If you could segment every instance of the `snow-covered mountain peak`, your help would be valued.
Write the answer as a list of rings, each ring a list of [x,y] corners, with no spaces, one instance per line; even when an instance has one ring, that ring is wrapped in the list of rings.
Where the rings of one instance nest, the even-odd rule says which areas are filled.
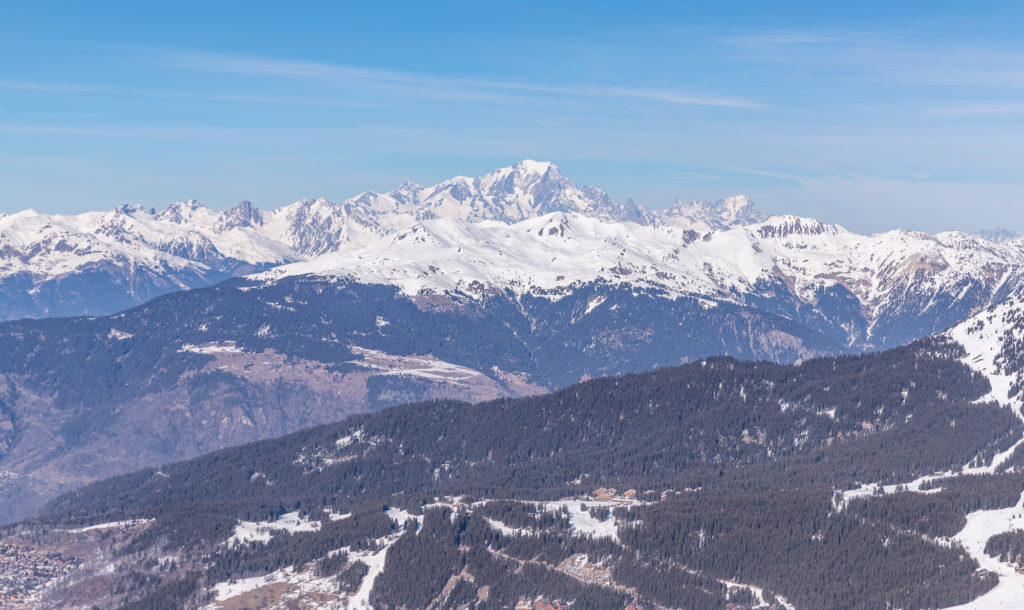
[[[711,207],[713,211],[718,213],[720,221],[730,225],[739,224],[751,224],[765,219],[765,215],[758,210],[751,199],[746,195],[740,194],[723,199],[715,202]]]
[[[366,192],[346,202],[371,215],[395,215],[404,217],[404,221],[451,217],[476,222],[493,220],[510,224],[556,211],[579,212],[615,220],[623,219],[625,208],[611,201],[605,193],[593,187],[580,188],[571,180],[563,176],[559,169],[553,163],[525,160],[476,178],[458,176],[429,187],[407,184],[387,193]],[[393,225],[396,219],[391,218],[381,222]]]
[[[993,243],[1000,244],[1005,243],[1009,241],[1021,239],[1024,235],[1019,232],[1003,228],[993,228],[979,231],[973,234],[973,235],[981,238]]]
[[[136,204],[122,204],[114,209],[112,213],[116,214],[134,217],[140,214],[146,214],[147,212],[143,206]]]
[[[214,211],[207,208],[194,199],[190,199],[186,201],[180,201],[172,203],[164,210],[158,213],[156,217],[161,220],[178,224],[191,224],[199,222],[206,224],[210,221],[215,219],[217,215]]]
[[[761,222],[757,228],[758,234],[763,238],[784,238],[796,235],[804,236],[837,235],[846,231],[837,225],[823,223],[815,219],[808,218],[791,215],[781,215],[768,218]]]
[[[537,161],[529,159],[524,159],[512,165],[509,169],[516,173],[530,175],[545,176],[552,173],[554,177],[562,177],[559,169],[553,162]]]
[[[387,194],[399,201],[408,202],[414,202],[416,199],[417,193],[423,190],[423,186],[407,181]]]
[[[688,225],[697,230],[706,231],[722,230],[733,227],[750,225],[765,221],[768,217],[763,214],[746,195],[737,195],[714,201],[691,200],[687,201],[677,200],[668,208],[658,213],[665,222],[677,225]]]
[[[452,179],[466,183],[473,183],[482,190],[494,193],[502,192],[511,193],[517,190],[528,193],[542,184],[555,185],[564,188],[576,188],[575,183],[563,176],[557,166],[549,162],[542,162],[531,160],[522,160],[511,165],[494,171],[475,179],[460,177]]]
[[[244,200],[234,207],[224,211],[220,214],[214,228],[218,231],[227,231],[235,228],[248,227],[258,227],[264,225],[263,211],[249,201]]]
[[[557,296],[574,284],[594,282],[635,285],[678,295],[698,293],[727,297],[730,291],[750,284],[749,278],[734,269],[732,261],[721,261],[720,244],[710,244],[681,259],[681,250],[687,246],[687,231],[676,227],[642,225],[624,222],[610,222],[579,213],[558,211],[510,224],[494,221],[473,222],[453,217],[429,219],[366,247],[326,255],[307,262],[285,265],[254,277],[261,281],[274,281],[282,277],[307,274],[346,277],[360,282],[396,285],[406,294],[458,292],[476,296],[492,290]],[[763,275],[762,265],[741,264],[755,276]],[[749,238],[740,234],[735,238],[741,241]]]
[[[555,212],[539,218],[534,221],[525,221],[521,223],[525,229],[531,231],[535,230],[538,236],[557,236],[561,238],[572,238],[574,231],[579,231],[579,223],[575,222],[576,216],[562,212]]]

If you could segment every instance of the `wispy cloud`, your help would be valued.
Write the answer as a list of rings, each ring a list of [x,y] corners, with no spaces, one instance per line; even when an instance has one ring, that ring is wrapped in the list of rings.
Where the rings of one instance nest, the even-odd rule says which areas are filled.
[[[20,91],[47,94],[73,94],[141,98],[186,100],[235,104],[257,104],[291,106],[336,107],[351,106],[353,102],[334,96],[326,95],[269,94],[263,93],[218,93],[206,91],[193,91],[156,88],[131,88],[47,82],[43,81],[0,80],[0,90]]]
[[[811,31],[791,30],[781,30],[777,31],[770,31],[747,35],[720,37],[720,42],[746,46],[774,46],[797,45],[829,44],[842,42],[848,40],[848,36],[836,33]]]
[[[478,101],[496,93],[569,96],[595,98],[631,98],[672,104],[749,109],[762,108],[763,104],[750,100],[727,96],[706,96],[684,91],[640,87],[596,85],[584,83],[573,86],[558,86],[387,70],[309,61],[301,61],[201,53],[164,53],[156,61],[162,65],[181,69],[301,79],[312,79],[339,84],[373,84],[400,85],[431,97]],[[491,98],[495,101],[514,102],[514,98]]]
[[[31,91],[53,92],[64,93],[89,93],[98,91],[94,87],[70,84],[17,80],[0,79],[0,89]]]
[[[0,123],[0,133],[11,134],[36,135],[98,137],[132,137],[138,132],[128,129],[100,128],[63,125],[17,124],[8,124]]]
[[[709,168],[725,172],[763,177],[799,184],[805,184],[809,179],[808,177],[794,173],[776,171],[753,168],[749,168],[726,165],[708,165]]]
[[[925,107],[925,114],[942,117],[977,117],[1001,115],[1015,115],[1024,114],[1024,103],[1018,102],[990,101],[976,101],[974,102]]]
[[[807,75],[814,78],[817,83],[826,82],[848,85],[855,83],[884,82],[904,87],[989,88],[996,90],[1018,90],[1024,86],[1024,45],[995,44],[983,38],[968,40],[938,28],[925,36],[918,30],[881,29],[875,30],[821,30],[810,29],[753,32],[748,34],[717,38],[718,42],[741,51],[743,60],[776,65],[794,75]]]

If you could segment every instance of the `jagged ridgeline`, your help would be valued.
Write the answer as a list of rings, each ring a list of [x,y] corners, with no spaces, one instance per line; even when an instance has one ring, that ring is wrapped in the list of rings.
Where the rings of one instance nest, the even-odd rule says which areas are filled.
[[[82,602],[103,581],[103,606],[188,607],[231,598],[244,605],[262,605],[297,591],[383,608],[442,607],[505,608],[540,597],[570,601],[578,608],[616,608],[635,601],[651,607],[722,608],[729,601],[752,604],[775,601],[799,608],[941,607],[967,602],[995,586],[997,579],[949,537],[960,530],[969,511],[1013,506],[1024,483],[1013,456],[985,475],[958,475],[965,464],[986,464],[1021,438],[1024,428],[1011,410],[978,400],[991,390],[988,380],[962,363],[963,347],[938,337],[881,353],[809,360],[797,366],[716,358],[653,372],[592,380],[543,396],[477,403],[439,401],[401,406],[85,486],[48,504],[36,521],[9,527],[9,532],[42,548],[83,549],[113,558],[102,565],[85,562],[46,603]],[[942,471],[926,490],[872,494],[842,493],[868,481],[897,484]],[[992,553],[1016,553],[1016,540],[995,541]]]
[[[615,202],[597,188],[576,185],[553,164],[526,160],[476,178],[457,177],[429,187],[406,184],[387,193],[367,192],[342,202],[303,200],[274,210],[261,210],[247,201],[219,213],[193,201],[173,203],[161,212],[131,206],[74,216],[48,215],[29,210],[0,217],[0,320],[61,315],[106,315],[171,291],[207,286],[229,277],[264,272],[263,279],[312,274],[399,287],[406,296],[455,294],[469,296],[494,291],[536,296],[568,293],[599,280],[658,293],[663,298],[696,297],[710,306],[726,302],[785,317],[843,344],[863,349],[891,347],[937,332],[1024,288],[1024,239],[1004,232],[980,237],[953,230],[935,235],[899,230],[864,236],[818,220],[787,215],[766,217],[743,195],[712,202],[680,202],[659,210]],[[771,336],[751,330],[749,341],[756,344]]]

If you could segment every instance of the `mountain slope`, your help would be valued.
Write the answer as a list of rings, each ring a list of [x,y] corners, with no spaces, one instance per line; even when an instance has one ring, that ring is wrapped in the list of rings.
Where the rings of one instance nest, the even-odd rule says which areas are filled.
[[[1003,575],[979,571],[970,536],[973,511],[993,514],[1015,505],[1024,481],[1015,470],[966,477],[955,472],[968,462],[989,462],[1024,434],[1024,426],[1013,411],[985,400],[994,387],[963,361],[973,354],[947,335],[888,351],[852,357],[813,359],[796,366],[717,358],[649,373],[589,381],[546,396],[472,404],[447,401],[395,408],[107,481],[67,494],[49,505],[38,521],[9,529],[5,544],[73,554],[70,577],[40,593],[43,603],[185,605],[213,602],[251,604],[269,595],[301,606],[348,599],[359,607],[505,607],[541,596],[566,599],[583,608],[612,608],[637,599],[652,607],[722,608],[727,599],[753,604],[759,599],[783,599],[790,608],[945,607],[1001,592]],[[842,499],[863,481],[886,483],[885,491]],[[638,489],[637,498],[608,497],[608,487]],[[896,485],[932,474],[930,487]]]
[[[864,236],[810,219],[788,216],[773,217],[755,224],[705,233],[666,224],[613,223],[577,214],[558,212],[512,224],[493,222],[471,223],[451,218],[424,221],[367,246],[325,255],[310,261],[284,265],[255,276],[261,282],[296,275],[342,276],[359,282],[395,285],[411,297],[424,293],[476,295],[504,290],[556,299],[596,280],[655,291],[667,298],[695,297],[753,307],[794,320],[856,349],[890,347],[943,330],[982,308],[1022,291],[1024,253],[1019,242],[997,245],[954,231],[937,235],[900,231]]]
[[[789,361],[841,350],[834,342],[791,321],[727,303],[715,307],[694,299],[667,299],[626,288],[594,282],[557,301],[507,292],[476,298],[407,298],[393,287],[298,276],[265,285],[241,280],[209,288],[166,295],[140,307],[109,317],[29,320],[0,324],[0,349],[10,357],[0,360],[0,465],[8,476],[0,490],[5,521],[21,516],[55,493],[90,480],[338,419],[347,414],[425,398],[476,400],[532,394],[596,376],[668,366],[718,353]]]

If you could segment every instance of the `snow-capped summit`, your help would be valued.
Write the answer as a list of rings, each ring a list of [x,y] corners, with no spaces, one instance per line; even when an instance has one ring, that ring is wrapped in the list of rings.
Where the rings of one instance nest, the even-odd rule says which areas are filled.
[[[249,227],[258,227],[263,225],[264,221],[263,216],[263,212],[249,201],[245,200],[240,202],[234,207],[224,211],[219,216],[215,228],[219,232],[227,231],[234,228]]]
[[[746,195],[738,195],[712,202],[695,200],[687,201],[676,200],[669,208],[657,213],[664,221],[674,224],[686,224],[697,230],[705,231],[726,229],[732,227],[748,225],[765,221],[767,218]]]
[[[993,228],[976,232],[974,235],[994,243],[1004,243],[1008,241],[1019,239],[1024,236],[1024,234],[1004,228]]]
[[[511,223],[557,211],[576,212],[617,220],[624,219],[624,207],[613,202],[604,192],[592,187],[579,187],[571,180],[565,177],[553,163],[525,160],[476,178],[458,176],[429,187],[423,187],[408,183],[388,193],[366,192],[346,202],[373,216],[391,215],[416,220],[435,218],[456,218],[473,222],[489,220]]]
[[[171,204],[164,210],[158,213],[156,217],[161,220],[178,224],[193,224],[197,222],[208,222],[216,217],[216,212],[207,208],[194,199],[190,199],[186,201],[179,201]]]
[[[847,231],[837,225],[823,223],[817,220],[791,215],[780,215],[756,221],[758,234],[762,237],[780,239],[795,235],[802,236],[829,235],[835,236]],[[745,222],[738,226],[746,226]]]

